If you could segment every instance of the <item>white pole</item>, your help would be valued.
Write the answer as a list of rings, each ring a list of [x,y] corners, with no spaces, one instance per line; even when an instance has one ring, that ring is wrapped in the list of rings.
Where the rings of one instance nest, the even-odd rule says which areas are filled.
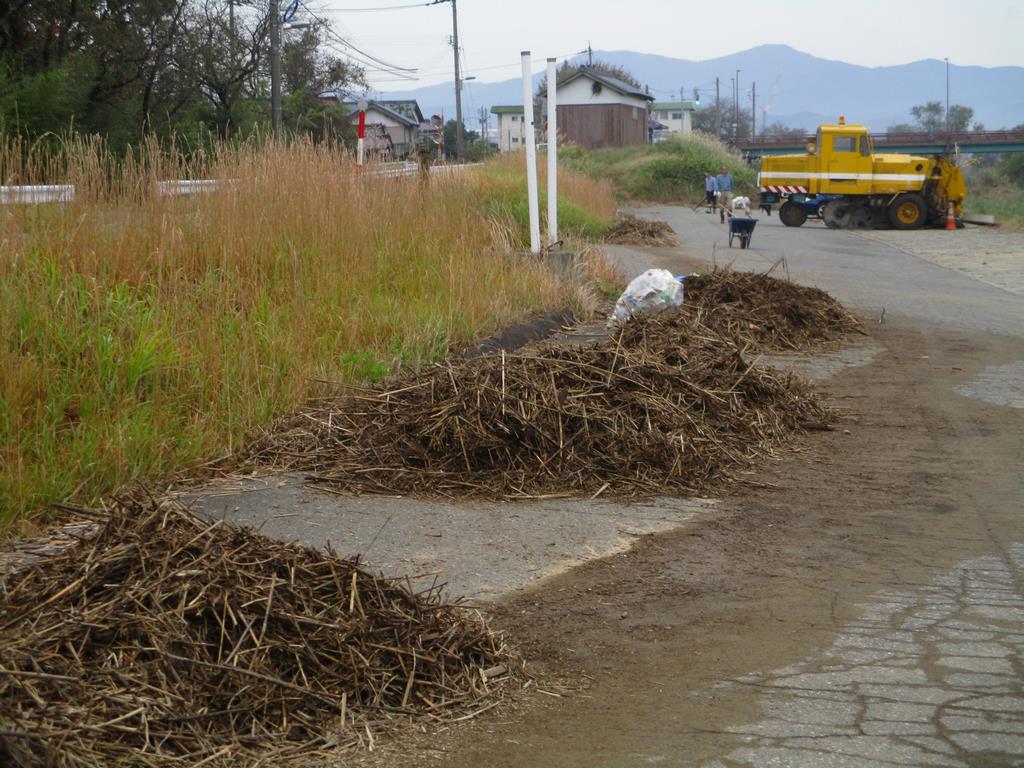
[[[547,134],[548,156],[548,242],[549,248],[553,248],[558,239],[557,203],[558,199],[557,188],[557,108],[556,101],[557,71],[555,58],[547,58],[547,109],[548,129]]]
[[[532,90],[531,60],[529,51],[522,51],[522,75],[524,106],[524,113],[528,194],[528,201],[530,229],[531,252],[537,254],[541,252],[540,230],[539,223],[539,205],[538,184],[536,160],[536,147]]]

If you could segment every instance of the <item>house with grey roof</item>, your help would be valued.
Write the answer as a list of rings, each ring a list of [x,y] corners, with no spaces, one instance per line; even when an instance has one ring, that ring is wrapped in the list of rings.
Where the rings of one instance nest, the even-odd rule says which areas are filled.
[[[370,152],[395,158],[404,158],[411,154],[415,149],[423,116],[416,100],[406,100],[384,101],[366,100],[367,148]],[[342,104],[349,113],[348,118],[353,125],[358,123],[358,101],[350,95],[335,91],[327,91],[320,94],[320,100]]]
[[[557,108],[558,132],[565,142],[589,148],[619,147],[647,143],[649,139],[648,125],[653,97],[644,90],[585,65],[557,85]]]

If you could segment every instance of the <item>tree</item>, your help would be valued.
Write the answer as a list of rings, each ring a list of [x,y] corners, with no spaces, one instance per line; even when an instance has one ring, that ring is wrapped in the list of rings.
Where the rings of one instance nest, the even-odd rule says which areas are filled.
[[[760,134],[765,137],[772,137],[798,139],[802,140],[813,133],[801,128],[791,128],[779,122],[774,122],[761,129]]]
[[[456,134],[457,124],[454,119],[449,119],[444,125],[442,130],[443,144],[443,150],[445,157],[452,158],[456,156]],[[463,123],[463,133],[464,141],[467,145],[471,145],[479,140],[479,133],[471,130]]]
[[[738,112],[738,121],[732,100],[722,100],[717,106],[713,103],[706,106],[694,113],[692,123],[694,130],[704,132],[717,137],[723,141],[742,141],[750,137],[752,125],[752,118],[750,110],[741,106]],[[721,126],[721,133],[717,134],[718,126]]]
[[[286,42],[283,53],[282,70],[285,90],[288,94],[283,106],[283,122],[292,129],[310,134],[317,140],[352,136],[353,132],[345,110],[339,106],[323,104],[318,95],[328,90],[342,90],[355,86],[368,88],[363,69],[337,56],[325,54],[323,46],[326,30],[321,24],[304,31],[302,35]]]
[[[115,151],[147,134],[230,135],[269,122],[269,16],[265,5],[254,6],[226,0],[0,0],[0,128],[30,137],[72,131],[103,134]],[[325,28],[319,27],[297,39],[286,39],[283,50],[284,88],[291,127],[324,138],[342,126],[341,111],[319,104],[318,89],[365,85],[361,70],[344,59],[324,54]]]
[[[946,131],[961,132],[970,130],[974,112],[973,108],[962,105],[950,105],[948,115],[942,102],[935,100],[911,108],[910,112],[917,124],[899,124],[888,127],[887,132],[894,133],[919,132],[923,131],[930,134]],[[978,130],[984,127],[977,123],[973,129]]]

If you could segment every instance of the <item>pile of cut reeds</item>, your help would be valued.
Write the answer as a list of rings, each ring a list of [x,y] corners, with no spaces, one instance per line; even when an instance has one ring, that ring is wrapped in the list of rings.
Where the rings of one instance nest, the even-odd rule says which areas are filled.
[[[661,221],[641,219],[631,214],[619,214],[615,222],[605,235],[605,242],[616,244],[637,245],[672,246],[679,244],[674,231],[668,223]]]
[[[719,269],[709,273],[689,275],[684,282],[686,304],[708,310],[702,317],[703,322],[726,337],[740,339],[750,346],[768,350],[806,350],[825,343],[835,341],[852,332],[862,332],[860,324],[841,304],[822,290],[757,273]],[[678,317],[681,323],[689,322],[686,317]]]
[[[95,516],[98,528],[72,547],[0,577],[0,764],[7,766],[222,765],[259,761],[266,765],[301,763],[373,740],[373,730],[398,718],[420,716],[442,721],[490,708],[513,667],[501,642],[476,614],[442,603],[438,588],[419,594],[362,570],[357,560],[281,542],[220,522],[203,521],[175,503],[125,497]]]
[[[515,498],[557,495],[641,495],[700,492],[718,485],[756,458],[774,452],[791,432],[809,424],[820,425],[829,417],[806,387],[794,377],[753,365],[743,353],[743,339],[727,338],[705,322],[709,312],[697,306],[632,317],[609,341],[590,346],[555,346],[439,363],[390,382],[387,387],[321,403],[275,425],[251,444],[244,459],[251,463],[307,472],[315,480],[346,490],[407,494]]]

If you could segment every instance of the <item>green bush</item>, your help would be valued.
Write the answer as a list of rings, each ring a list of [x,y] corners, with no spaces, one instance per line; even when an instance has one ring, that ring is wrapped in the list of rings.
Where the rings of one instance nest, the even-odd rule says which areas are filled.
[[[619,196],[626,199],[692,203],[703,197],[705,188],[704,173],[710,171],[716,174],[723,165],[733,174],[737,194],[756,194],[756,170],[745,164],[741,157],[713,138],[702,134],[692,134],[687,136],[678,136],[657,144],[589,151],[578,147],[567,147],[560,152],[560,160],[566,167],[600,178],[607,178],[612,181]]]

